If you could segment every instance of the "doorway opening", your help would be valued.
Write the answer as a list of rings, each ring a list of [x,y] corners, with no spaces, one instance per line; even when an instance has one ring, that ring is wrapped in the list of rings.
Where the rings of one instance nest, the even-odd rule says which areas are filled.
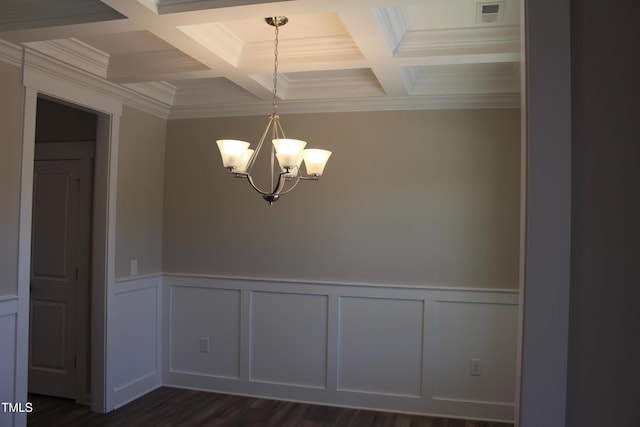
[[[86,111],[39,96],[37,100],[34,163],[30,289],[29,371],[28,392],[67,398],[83,404],[91,404],[91,284],[94,165],[98,117],[94,112]]]

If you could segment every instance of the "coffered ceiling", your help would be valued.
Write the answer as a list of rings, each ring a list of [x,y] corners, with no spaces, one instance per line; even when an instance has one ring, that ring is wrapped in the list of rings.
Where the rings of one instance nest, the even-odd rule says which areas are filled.
[[[266,16],[286,15],[289,23],[280,29],[278,94],[280,112],[299,112],[444,108],[519,107],[520,77],[520,0],[293,0],[273,2],[249,0],[4,0],[0,4],[0,39],[72,66],[166,105],[168,118],[268,114],[272,98],[274,39],[274,28],[263,22]]]

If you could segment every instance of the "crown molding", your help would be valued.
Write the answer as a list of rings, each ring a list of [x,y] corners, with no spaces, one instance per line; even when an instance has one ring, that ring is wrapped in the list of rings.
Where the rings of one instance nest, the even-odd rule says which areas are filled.
[[[477,64],[472,72],[467,71],[463,73],[453,71],[447,66],[426,66],[406,67],[402,68],[403,77],[411,95],[423,95],[444,93],[448,94],[453,93],[467,94],[476,93],[492,94],[499,93],[518,93],[520,89],[520,68],[518,63],[509,63],[505,62],[494,64]]]
[[[22,62],[23,55],[23,51],[22,47],[17,46],[4,40],[0,39],[0,60],[15,66],[21,66]]]
[[[125,104],[165,119],[174,119],[266,115],[271,111],[271,101],[245,100],[236,99],[235,104],[223,103],[197,102],[197,88],[192,89],[193,94],[187,104],[175,102],[181,97],[176,87],[166,82],[118,84],[107,80],[98,73],[103,73],[104,57],[72,40],[59,43],[38,44],[38,50],[26,46],[23,61],[23,48],[0,39],[0,60],[20,67],[25,61],[23,66],[79,86],[89,88],[104,96],[116,99]],[[279,105],[279,111],[286,114],[332,112],[444,109],[502,108],[520,108],[520,95],[509,87],[495,88],[489,93],[462,93],[450,95],[424,95],[417,93],[407,96],[392,97],[381,95],[377,87],[359,94],[354,92],[352,98],[342,98],[327,92],[311,100],[287,99]],[[412,69],[405,75],[417,90],[420,86],[420,69]],[[313,91],[317,94],[325,88],[340,82],[340,78],[335,80],[328,79],[314,85]],[[84,50],[90,58],[80,59]],[[346,79],[341,91],[351,84]],[[57,53],[64,58],[51,57]],[[520,73],[516,65],[514,75]],[[290,84],[295,85],[293,79]]]
[[[287,41],[286,50],[279,52],[280,68],[286,71],[292,71],[303,64],[318,64],[336,62],[352,62],[363,61],[364,57],[352,38],[348,36],[338,35],[337,36],[315,37]],[[243,48],[241,57],[239,61],[239,68],[249,71],[261,72],[259,70],[273,70],[273,54],[272,43],[266,42],[257,42],[255,43],[247,43]]]
[[[109,65],[109,55],[102,52],[74,38],[67,39],[61,39],[45,41],[31,42],[24,44],[30,49],[68,64],[77,69],[82,70],[106,79]]]
[[[107,80],[99,73],[106,73],[106,67],[102,68],[104,56],[98,55],[95,49],[85,49],[84,44],[72,39],[60,40],[53,42],[38,42],[35,49],[31,46],[21,47],[0,39],[0,60],[19,67],[23,67],[74,85],[91,89],[107,97],[115,99],[130,106],[163,118],[168,118],[175,93],[175,87],[164,83],[143,83],[127,85],[120,85]],[[82,51],[86,52],[88,57],[82,58]]]
[[[398,58],[419,56],[452,55],[475,53],[518,53],[520,49],[519,26],[496,26],[483,28],[463,28],[457,29],[410,31],[405,34],[395,50],[394,57]]]
[[[168,118],[171,105],[160,99],[149,89],[146,93],[120,85],[108,81],[101,77],[81,69],[72,66],[67,63],[48,56],[39,51],[25,47],[24,68],[34,72],[48,76],[67,83],[92,90],[98,94],[163,118]]]
[[[162,100],[164,104],[170,105],[173,103],[177,90],[176,86],[166,82],[146,82],[144,83],[135,83],[125,84],[124,86],[135,92],[151,98]]]
[[[286,101],[278,104],[278,113],[283,114],[297,114],[308,113],[386,111],[449,109],[485,109],[508,108],[520,108],[520,93],[493,93],[491,94],[464,94],[394,97],[388,97],[348,99],[325,99],[309,101],[295,100]],[[203,105],[193,106],[185,105],[172,107],[169,119],[177,119],[223,117],[256,116],[262,115],[267,116],[271,111],[272,106],[270,102],[263,102],[241,105]]]
[[[215,23],[216,24],[203,24],[189,25],[178,27],[179,30],[222,59],[233,66],[237,66],[243,49],[244,43],[223,25]]]
[[[400,7],[389,7],[385,8],[380,8],[373,10],[384,37],[389,45],[391,51],[394,52],[400,44],[403,37],[407,31]]]
[[[462,52],[493,53],[520,52],[520,30],[518,25],[496,25],[480,28],[463,28],[411,31],[407,29],[400,7],[388,7],[375,10],[375,15],[384,36],[395,58],[440,55],[456,55]]]
[[[140,76],[144,76],[144,81],[150,81],[154,82],[173,79],[177,76],[192,74],[202,74],[207,75],[213,73],[210,69],[191,57],[176,49],[168,49],[166,50],[154,51],[131,54],[127,54],[111,55],[109,63],[107,78],[112,81],[118,83],[135,83],[140,81]]]

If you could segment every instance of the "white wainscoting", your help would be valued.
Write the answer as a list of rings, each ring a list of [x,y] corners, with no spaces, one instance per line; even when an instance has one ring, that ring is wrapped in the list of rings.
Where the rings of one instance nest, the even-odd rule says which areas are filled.
[[[0,344],[1,348],[0,353],[0,402],[16,403],[15,390],[16,386],[15,379],[17,352],[17,329],[18,297],[2,297],[0,300]],[[13,426],[15,422],[15,416],[12,412],[4,411],[0,407],[0,426]]]
[[[492,420],[513,421],[515,396],[518,294],[514,291],[300,283],[164,274],[163,383],[172,386],[342,406]],[[470,375],[471,359],[480,360],[481,376]],[[209,352],[201,351],[202,339],[209,342]]]
[[[121,406],[161,385],[161,319],[162,275],[156,275],[119,280],[109,288],[108,302],[107,347],[108,351],[107,364],[107,409],[111,410]]]

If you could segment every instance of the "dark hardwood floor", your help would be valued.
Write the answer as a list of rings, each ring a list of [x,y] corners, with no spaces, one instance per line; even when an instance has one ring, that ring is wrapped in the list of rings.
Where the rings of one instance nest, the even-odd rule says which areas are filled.
[[[323,427],[327,426],[350,427],[511,427],[512,424],[470,421],[342,408],[286,402],[266,399],[234,396],[207,392],[162,387],[108,414],[92,413],[87,406],[79,405],[69,400],[37,395],[29,395],[29,400],[33,405],[33,411],[28,414],[27,423],[28,427],[186,427],[204,426],[245,427],[252,426],[285,427]]]

